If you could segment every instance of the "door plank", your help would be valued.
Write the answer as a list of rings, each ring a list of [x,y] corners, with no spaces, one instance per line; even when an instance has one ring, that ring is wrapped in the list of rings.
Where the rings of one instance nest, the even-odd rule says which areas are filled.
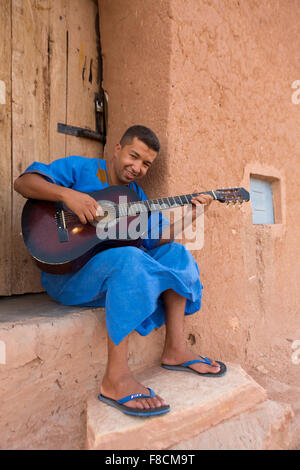
[[[67,17],[69,0],[51,0],[50,23],[49,57],[50,75],[50,128],[49,151],[49,162],[66,156],[66,135],[57,132],[57,122],[65,123],[67,115],[67,94],[66,92],[67,84]]]
[[[7,295],[11,294],[11,229],[11,130],[11,0],[2,0],[0,3],[0,55],[1,59],[0,64],[0,146],[1,150],[0,167],[0,185],[1,189],[0,196],[0,218],[1,222],[0,229],[1,242],[0,247],[0,295]]]
[[[99,87],[100,79],[98,71],[98,56],[95,25],[98,8],[97,2],[82,0],[72,0],[68,5],[68,14],[67,18],[68,30],[68,64],[67,101],[67,124],[79,127],[88,128],[95,131],[94,93],[99,91]],[[98,157],[103,155],[103,147],[101,143],[84,138],[80,138],[68,135],[67,138],[67,151],[68,155],[80,155],[90,157]]]
[[[50,0],[41,0],[37,1],[27,0],[12,0],[12,63],[13,135],[12,146],[13,156],[12,160],[13,178],[17,177],[27,166],[35,160],[45,162],[49,162],[49,110],[50,106],[49,87],[49,60],[48,53]],[[12,239],[13,247],[12,280],[12,293],[18,294],[25,292],[39,292],[43,290],[40,284],[40,273],[38,269],[33,263],[24,245],[21,234],[21,213],[25,200],[18,194],[14,192],[12,218],[13,235]]]

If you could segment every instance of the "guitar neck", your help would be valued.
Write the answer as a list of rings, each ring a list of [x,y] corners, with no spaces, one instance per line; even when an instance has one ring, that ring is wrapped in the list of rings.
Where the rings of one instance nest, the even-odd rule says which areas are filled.
[[[201,194],[210,194],[214,199],[218,199],[217,198],[213,191],[205,191],[207,192],[202,192],[182,195],[178,196],[140,201],[134,203],[124,204],[119,205],[119,215],[136,215],[137,213],[148,212],[155,212],[183,206],[190,204],[192,199],[193,199]]]

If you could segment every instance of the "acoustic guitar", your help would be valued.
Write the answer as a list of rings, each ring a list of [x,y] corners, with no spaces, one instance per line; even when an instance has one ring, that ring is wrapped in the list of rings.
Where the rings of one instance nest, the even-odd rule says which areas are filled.
[[[93,256],[99,252],[106,249],[123,246],[131,246],[140,247],[143,241],[143,236],[130,235],[130,230],[124,230],[124,223],[126,228],[141,215],[148,217],[150,213],[157,212],[190,204],[192,199],[201,194],[210,194],[214,199],[226,204],[242,203],[250,199],[249,193],[243,188],[237,188],[221,189],[199,193],[141,201],[137,193],[126,186],[111,186],[100,191],[89,193],[102,207],[104,214],[91,223],[82,224],[77,216],[67,206],[60,202],[54,202],[32,199],[28,199],[24,206],[22,214],[22,233],[25,244],[31,255],[41,270],[56,274],[62,274],[78,270]]]

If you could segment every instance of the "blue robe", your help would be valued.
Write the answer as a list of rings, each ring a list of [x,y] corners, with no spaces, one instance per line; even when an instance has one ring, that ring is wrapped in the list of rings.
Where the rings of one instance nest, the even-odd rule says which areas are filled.
[[[165,323],[164,307],[161,294],[168,289],[172,289],[187,299],[185,310],[186,315],[194,313],[201,309],[202,285],[199,278],[199,270],[197,264],[189,251],[182,245],[174,242],[155,247],[157,239],[150,239],[152,214],[149,218],[149,238],[144,239],[142,249],[131,247],[112,248],[99,253],[90,259],[78,272],[61,275],[56,275],[42,272],[41,283],[53,299],[65,305],[105,307],[106,313],[106,325],[108,333],[113,342],[117,345],[133,330],[144,336]],[[84,192],[91,192],[103,189],[109,185],[105,160],[94,158],[86,158],[78,156],[72,156],[54,161],[50,164],[35,162],[27,168],[25,172],[34,172],[42,175],[50,182]],[[142,189],[134,182],[128,185],[137,193],[142,201],[148,199]],[[159,214],[159,232],[160,234],[168,222]]]

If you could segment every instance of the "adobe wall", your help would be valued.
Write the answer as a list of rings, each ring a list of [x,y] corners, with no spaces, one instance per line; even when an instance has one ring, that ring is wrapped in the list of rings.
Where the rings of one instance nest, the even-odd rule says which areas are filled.
[[[243,367],[256,369],[279,380],[298,384],[299,366],[291,361],[293,341],[300,339],[300,322],[299,317],[300,293],[298,287],[300,251],[298,239],[300,221],[298,187],[300,173],[299,144],[300,107],[292,103],[292,83],[299,78],[300,43],[299,28],[300,3],[296,0],[275,1],[188,0],[141,1],[137,0],[100,0],[102,50],[104,57],[104,87],[109,96],[108,139],[106,154],[107,159],[121,132],[134,123],[141,123],[153,128],[161,139],[162,147],[160,158],[145,181],[144,189],[152,197],[188,193],[197,188],[204,190],[242,185],[249,190],[249,173],[259,174],[280,179],[281,212],[279,225],[252,225],[251,203],[238,208],[227,208],[215,202],[205,218],[204,248],[193,253],[199,265],[204,289],[203,307],[199,313],[187,319],[186,337],[198,352],[226,361],[239,362]]]
[[[169,2],[162,0],[155,1],[151,0],[116,0],[112,2],[108,0],[99,1],[100,16],[101,46],[103,58],[103,87],[108,98],[108,133],[105,153],[106,159],[112,152],[115,144],[119,142],[120,137],[129,126],[137,123],[147,126],[156,130],[163,149],[163,154],[151,178],[151,187],[157,194],[166,183],[167,161],[166,157],[168,143],[167,128],[169,108],[169,80],[171,52],[171,26],[168,15]]]

